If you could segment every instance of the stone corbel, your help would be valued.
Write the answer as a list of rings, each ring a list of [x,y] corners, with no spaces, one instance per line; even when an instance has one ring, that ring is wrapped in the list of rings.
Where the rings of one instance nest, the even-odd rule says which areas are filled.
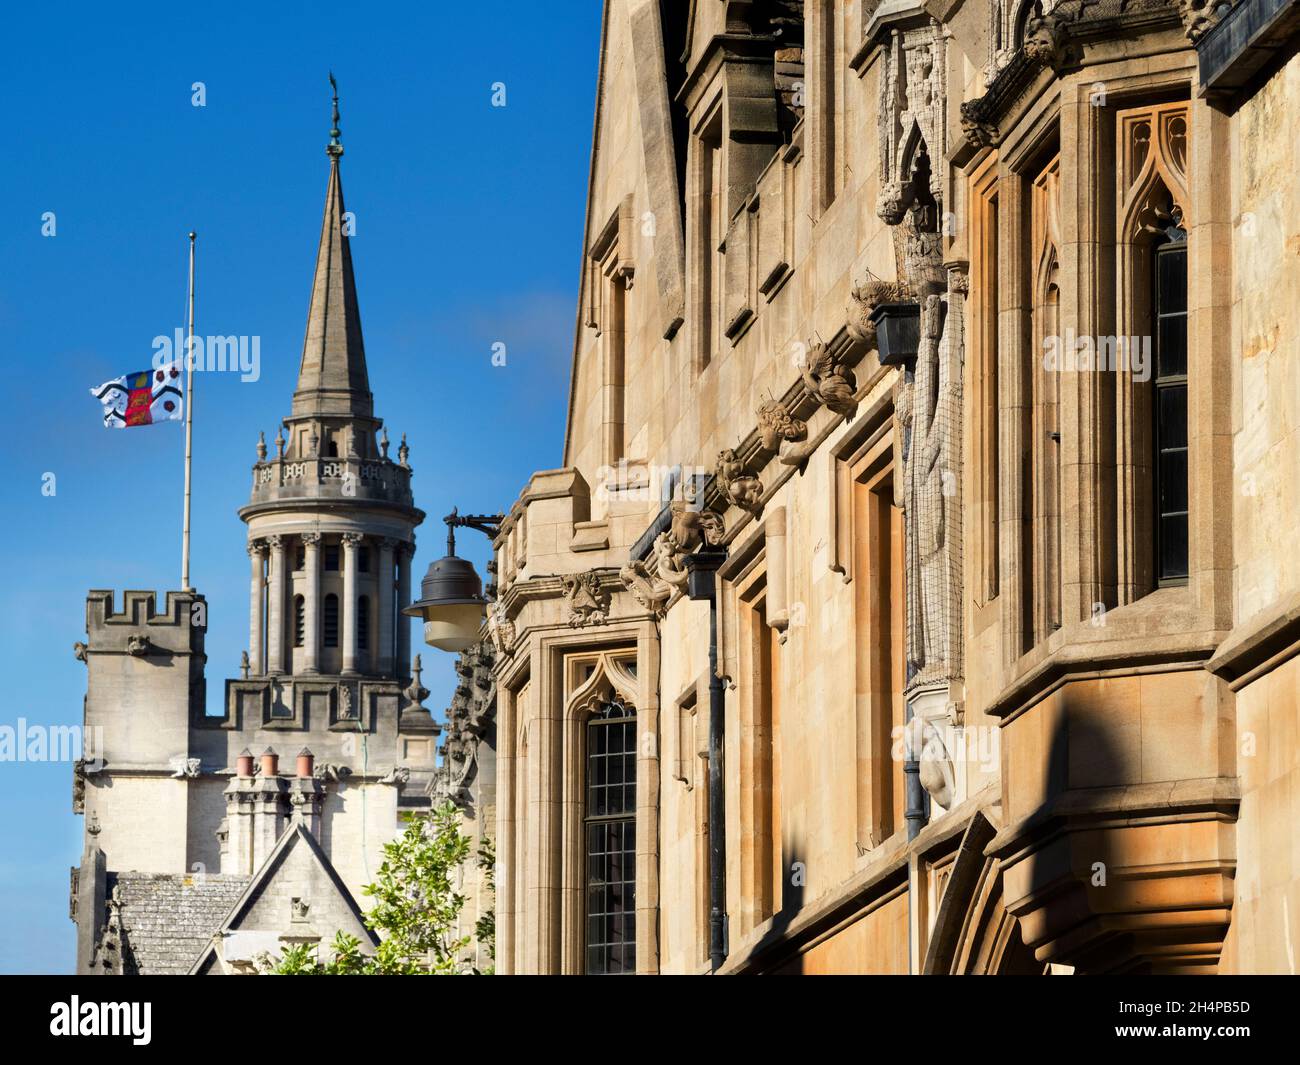
[[[1065,40],[1065,21],[1055,13],[1043,15],[1040,10],[1029,15],[1025,25],[1023,49],[1027,58],[1039,66],[1059,69],[1066,57]]]
[[[625,565],[619,572],[620,579],[642,606],[660,619],[665,615],[668,601],[672,597],[674,589],[672,585],[658,579],[646,564],[639,560],[633,560]]]
[[[878,305],[883,303],[904,302],[912,298],[906,284],[900,281],[887,282],[868,274],[866,278],[855,283],[851,291],[850,299],[846,312],[846,329],[849,335],[874,350],[877,346],[877,334],[876,325],[870,318]]]
[[[1210,30],[1216,26],[1226,12],[1230,10],[1236,0],[1175,0],[1179,16],[1183,24],[1186,38],[1190,43],[1195,44]]]
[[[683,500],[674,500],[671,505],[672,525],[655,539],[651,550],[653,566],[638,559],[632,560],[621,569],[619,575],[624,584],[643,606],[658,617],[663,617],[674,593],[685,588],[688,577],[684,559],[702,546],[719,544],[725,534],[725,523],[721,515],[713,511],[695,509]]]
[[[607,621],[610,604],[608,595],[601,587],[600,577],[598,571],[590,570],[579,574],[561,575],[560,581],[566,597],[569,614],[568,623],[572,628],[603,624]]]
[[[1000,134],[997,124],[987,114],[987,109],[984,96],[973,100],[962,102],[960,106],[960,121],[963,134],[968,142],[977,149],[996,146],[1000,140]]]
[[[778,401],[772,400],[762,404],[757,411],[760,440],[766,450],[777,454],[779,463],[789,466],[800,466],[812,451],[812,445],[808,440],[807,424],[794,416]]]
[[[743,463],[739,458],[735,449],[727,448],[719,453],[715,470],[715,478],[722,496],[727,502],[753,514],[757,514],[761,507],[761,501],[764,489],[761,480],[747,471]]]
[[[841,359],[834,357],[826,344],[819,342],[809,346],[806,363],[801,373],[805,388],[810,395],[833,412],[851,419],[857,411],[857,381],[852,369]]]

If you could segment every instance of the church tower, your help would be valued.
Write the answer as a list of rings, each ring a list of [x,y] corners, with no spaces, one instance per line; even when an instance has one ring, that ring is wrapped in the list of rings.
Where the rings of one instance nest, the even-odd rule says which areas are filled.
[[[417,659],[412,668],[409,622],[398,610],[409,601],[414,532],[425,516],[413,503],[408,449],[403,437],[394,458],[370,391],[341,181],[338,100],[335,94],[326,199],[296,389],[271,453],[260,438],[250,500],[241,510],[251,562],[249,639],[238,677],[226,681],[222,715],[206,712],[207,602],[195,591],[167,592],[161,611],[153,592],[127,591],[117,612],[114,591],[91,591],[86,604],[86,639],[73,645],[88,674],[84,711],[85,755],[74,767],[73,809],[85,816],[85,850],[72,874],[70,906],[78,928],[79,973],[246,972],[260,952],[292,942],[330,941],[340,928],[366,939],[360,904],[383,859],[383,845],[401,832],[405,813],[429,808],[440,729],[425,706]]]
[[[413,532],[425,515],[413,505],[405,437],[398,446],[396,463],[389,456],[390,440],[373,410],[349,241],[351,221],[345,209],[340,172],[341,146],[335,97],[328,186],[302,356],[291,410],[275,440],[276,455],[268,458],[260,442],[251,500],[239,513],[247,525],[251,573],[249,663],[252,676],[366,678],[407,681],[410,674],[410,626],[398,610],[409,601]]]

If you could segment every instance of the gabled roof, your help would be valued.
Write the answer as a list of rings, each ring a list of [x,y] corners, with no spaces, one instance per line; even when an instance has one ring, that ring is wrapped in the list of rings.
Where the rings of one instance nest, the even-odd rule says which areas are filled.
[[[276,918],[274,927],[257,927],[259,903],[285,900],[270,888],[288,876],[292,866],[305,860],[319,875],[311,878],[313,889],[318,890],[322,880],[332,889],[333,898],[321,899],[317,894],[311,897],[312,912],[330,919],[330,927],[325,927],[320,917],[309,917],[308,924],[328,944],[339,930],[356,936],[373,947],[378,947],[379,939],[366,925],[362,911],[315,838],[301,823],[295,823],[284,832],[261,868],[257,871],[214,934],[213,938],[188,971],[192,974],[206,974],[217,959],[216,940],[228,941],[234,933],[260,933],[273,939],[293,931],[285,918]],[[352,927],[338,927],[341,914]]]

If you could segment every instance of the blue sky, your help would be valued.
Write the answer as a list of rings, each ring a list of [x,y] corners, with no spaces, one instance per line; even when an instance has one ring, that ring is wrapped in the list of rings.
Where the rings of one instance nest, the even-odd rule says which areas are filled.
[[[600,4],[594,0],[538,5],[517,0],[492,4],[216,5],[197,11],[174,4],[26,6],[9,10],[0,44],[0,92],[5,144],[0,181],[0,358],[9,387],[3,472],[4,609],[0,611],[0,653],[6,697],[0,723],[80,724],[86,672],[70,648],[84,634],[84,593],[92,588],[178,587],[183,436],[179,425],[106,431],[88,387],[150,364],[153,338],[182,324],[187,231],[199,231],[198,333],[261,336],[261,378],[245,384],[235,374],[202,376],[196,388],[192,581],[210,602],[207,679],[215,700],[247,642],[247,560],[237,508],[247,500],[259,429],[270,439],[289,406],[299,360],[326,183],[330,68],[340,84],[346,205],[357,216],[352,245],[372,389],[394,443],[407,432],[417,504],[428,512],[414,567],[416,579],[445,545],[438,517],[451,508],[485,513],[510,506],[531,470],[560,465],[598,55]],[[74,927],[67,917],[68,869],[80,859],[82,823],[71,811],[71,768],[67,763],[0,763],[0,972],[64,972],[73,965]],[[444,707],[454,686],[449,657],[424,647],[431,707]],[[482,568],[487,539],[467,531],[458,540]],[[491,107],[495,82],[506,85],[506,107]],[[44,212],[55,212],[56,236],[41,235]],[[497,342],[506,344],[506,367],[490,365]],[[206,107],[191,104],[195,81],[206,86]]]

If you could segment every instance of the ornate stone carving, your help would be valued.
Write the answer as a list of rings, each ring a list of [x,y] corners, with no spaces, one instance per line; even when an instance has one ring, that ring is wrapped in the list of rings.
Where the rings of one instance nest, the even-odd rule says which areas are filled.
[[[313,778],[319,781],[327,781],[340,782],[345,780],[353,774],[349,766],[317,762],[313,770]]]
[[[1219,22],[1237,0],[1174,0],[1179,16],[1184,26],[1185,35],[1188,41],[1194,44]]]
[[[435,771],[428,791],[436,803],[450,801],[463,808],[468,808],[472,801],[471,785],[476,775],[479,742],[489,733],[495,713],[495,655],[488,644],[477,644],[460,654],[455,667],[460,681],[446,714],[447,723],[441,749],[442,763]]]
[[[78,641],[73,643],[73,653],[76,660],[86,663],[87,659],[88,644]]]
[[[674,500],[670,505],[672,517],[670,529],[674,553],[682,555],[692,553],[704,544],[715,545],[720,543],[725,532],[725,523],[722,515],[710,510],[698,509],[683,500]]]
[[[497,653],[510,654],[514,646],[516,634],[515,625],[509,618],[505,608],[499,601],[493,601],[488,609],[489,634]]]
[[[888,180],[883,183],[878,197],[876,210],[879,217],[889,225],[897,225],[902,219],[906,209],[904,192],[902,182],[897,180]]]
[[[305,546],[315,545],[320,543],[321,539],[321,533],[317,532],[305,532],[300,535],[301,543]]]
[[[921,24],[894,32],[883,54],[878,117],[881,168],[878,213],[889,225],[899,224],[913,193],[908,187],[913,181],[911,166],[912,147],[919,137],[927,144],[932,158],[947,158],[945,105],[946,93],[946,65],[944,31],[936,21],[928,19]],[[929,175],[930,191],[938,200],[942,194],[941,167]]]
[[[713,511],[696,509],[684,500],[674,500],[671,504],[672,519],[670,528],[657,537],[652,548],[653,567],[639,560],[632,560],[620,570],[619,577],[641,604],[661,618],[675,589],[684,589],[688,575],[684,562],[685,558],[706,543],[712,545],[720,543],[725,533],[725,523],[721,515]]]
[[[825,344],[820,342],[810,346],[806,364],[801,374],[806,390],[822,404],[837,414],[850,418],[856,413],[857,406],[856,397],[857,383],[853,370],[833,355]]]
[[[136,657],[142,657],[148,655],[150,648],[150,642],[148,637],[138,634],[134,634],[129,636],[126,642],[126,652],[130,655]]]
[[[74,760],[73,767],[73,786],[72,809],[75,814],[85,814],[86,762],[85,758]]]
[[[622,567],[619,572],[620,579],[643,607],[661,618],[666,611],[666,606],[674,591],[673,586],[664,581],[659,580],[641,560],[633,560]]]
[[[201,762],[199,758],[190,758],[183,756],[176,756],[171,761],[172,770],[170,776],[175,779],[195,779],[200,776]]]
[[[1039,7],[1025,22],[1023,49],[1027,58],[1041,66],[1058,67],[1064,58],[1064,20],[1053,13],[1044,15]]]
[[[760,440],[765,449],[777,453],[779,461],[785,465],[798,465],[806,458],[809,448],[798,446],[807,442],[807,424],[794,417],[780,402],[773,400],[763,403],[757,410]]]
[[[987,117],[984,98],[981,97],[973,100],[963,101],[960,106],[960,121],[963,134],[969,142],[977,148],[992,147],[999,143],[1000,135],[997,124]]]
[[[602,589],[598,572],[592,570],[584,573],[561,576],[560,580],[566,596],[569,613],[568,624],[572,627],[579,627],[603,624],[607,619],[609,607],[609,597]]]
[[[871,321],[871,315],[879,304],[905,301],[911,298],[905,282],[886,282],[869,274],[866,278],[857,282],[852,289],[847,310],[847,330],[849,335],[873,348],[877,348],[877,333],[875,323]]]
[[[757,513],[761,506],[761,501],[764,489],[760,479],[748,473],[734,449],[726,448],[719,453],[715,470],[715,477],[722,496],[730,503],[752,513]]]

